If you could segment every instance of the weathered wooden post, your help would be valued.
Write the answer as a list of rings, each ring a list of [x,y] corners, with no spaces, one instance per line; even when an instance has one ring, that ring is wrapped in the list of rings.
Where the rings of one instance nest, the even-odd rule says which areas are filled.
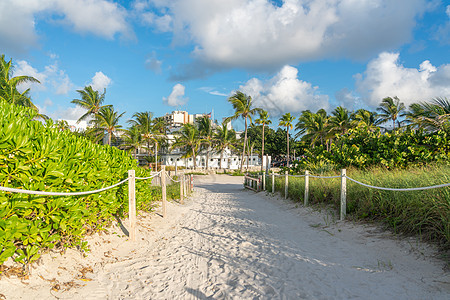
[[[184,190],[183,192],[184,186],[183,188],[184,183],[182,182],[184,182],[183,177],[182,175],[179,176],[180,192],[180,203],[183,204],[184,204]]]
[[[263,183],[263,191],[267,190],[266,189],[266,173],[267,172],[263,171],[263,179],[262,177]]]
[[[166,218],[166,180],[166,176],[165,165],[161,165],[161,175],[160,173],[161,178],[162,196],[162,212],[163,218]]]
[[[288,171],[285,171],[285,199],[287,199],[288,193]]]
[[[305,184],[304,201],[304,206],[306,206],[308,205],[309,197],[309,172],[307,169],[305,172]]]
[[[272,179],[272,194],[274,194],[275,190],[275,177],[274,172],[273,170],[271,175]]]
[[[341,221],[345,219],[346,215],[346,196],[347,192],[346,185],[346,169],[342,169],[341,172],[341,200],[340,215],[340,219]]]
[[[136,212],[135,191],[135,170],[130,170],[128,171],[128,175],[129,181],[128,179],[129,199],[129,237],[131,241],[135,241],[136,239]]]

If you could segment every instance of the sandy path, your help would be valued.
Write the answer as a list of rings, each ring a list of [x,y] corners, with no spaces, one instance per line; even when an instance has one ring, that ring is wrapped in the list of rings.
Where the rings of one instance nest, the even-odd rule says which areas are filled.
[[[278,198],[243,190],[242,178],[225,176],[197,177],[195,197],[186,206],[177,208],[178,219],[150,237],[141,234],[142,239],[153,239],[151,243],[139,242],[126,260],[106,264],[91,276],[93,280],[84,287],[61,294],[62,298],[79,299],[353,299],[450,299],[450,274],[443,272],[443,262],[428,256],[433,250],[407,240],[399,241],[373,227],[356,225],[346,222],[335,222],[324,214],[301,208],[296,208],[295,204]]]

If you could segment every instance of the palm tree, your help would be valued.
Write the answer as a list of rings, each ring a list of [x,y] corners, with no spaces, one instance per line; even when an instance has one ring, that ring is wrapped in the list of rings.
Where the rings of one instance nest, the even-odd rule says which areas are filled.
[[[18,76],[12,77],[13,69],[12,59],[6,62],[4,53],[0,57],[0,98],[6,101],[14,104],[32,108],[33,110],[38,111],[38,109],[31,101],[30,97],[28,95],[30,90],[28,89],[21,93],[17,90],[17,86],[23,83],[32,82],[41,83],[36,78],[29,76]]]
[[[87,110],[87,112],[79,118],[77,122],[87,119],[89,117],[93,117],[95,118],[103,107],[109,107],[112,105],[107,105],[103,106],[102,104],[104,101],[106,92],[106,88],[101,95],[97,90],[93,90],[92,86],[87,86],[82,90],[77,90],[81,97],[81,99],[75,99],[70,102],[73,103]]]
[[[328,145],[329,132],[328,127],[329,117],[324,109],[319,109],[316,114],[309,111],[310,110],[303,111],[299,118],[295,128],[298,132],[295,137],[302,136],[302,140],[309,141],[313,149],[318,139],[323,147],[325,142],[328,150],[329,143]]]
[[[353,117],[352,124],[354,127],[363,128],[366,132],[373,131],[375,130],[377,123],[377,113],[363,109],[358,109],[355,113]]]
[[[290,141],[289,134],[289,129],[292,129],[293,127],[293,122],[295,119],[296,118],[289,113],[285,113],[280,119],[279,126],[283,126],[286,127],[287,131],[287,165],[288,169],[290,167],[289,156],[289,139]]]
[[[262,110],[260,113],[260,115],[259,119],[256,119],[255,122],[256,124],[261,125],[262,125],[262,141],[261,160],[261,171],[263,171],[264,152],[265,140],[265,125],[268,125],[272,123],[269,119],[269,115],[267,111]]]
[[[218,153],[220,153],[220,163],[219,168],[222,169],[222,165],[223,155],[226,149],[231,149],[229,150],[235,149],[236,137],[236,133],[235,131],[231,129],[231,130],[228,129],[227,122],[224,122],[217,130],[214,135],[214,138],[213,143]]]
[[[383,99],[380,105],[377,109],[380,113],[379,116],[378,114],[379,119],[378,123],[381,124],[385,123],[391,120],[392,120],[393,124],[393,130],[395,130],[395,123],[397,120],[399,116],[404,116],[405,110],[406,110],[405,106],[402,102],[401,103],[399,98],[395,96],[396,97],[390,98],[392,97],[387,97]]]
[[[351,115],[349,111],[345,108],[341,106],[340,106],[338,107],[337,107],[333,110],[332,115],[329,120],[329,130],[332,135],[339,134],[345,134],[353,125],[351,122]]]
[[[138,112],[132,115],[133,119],[128,121],[128,123],[137,128],[142,136],[143,140],[143,142],[146,142],[147,149],[147,155],[149,155],[150,143],[151,140],[155,141],[153,133],[153,113],[148,111],[144,111],[146,112]]]
[[[124,131],[124,135],[121,137],[123,138],[125,143],[121,145],[121,148],[128,150],[133,150],[133,155],[136,160],[137,156],[137,151],[141,145],[142,141],[142,135],[139,128],[137,126],[133,126],[129,129]]]
[[[90,122],[95,125],[92,129],[93,132],[97,137],[96,141],[99,141],[104,135],[105,130],[108,135],[108,139],[107,144],[111,146],[111,139],[115,131],[123,131],[122,127],[119,123],[119,119],[123,116],[124,112],[120,114],[111,106],[104,106],[106,107],[101,107],[97,114],[95,119]]]
[[[243,149],[240,168],[241,173],[243,169],[243,163],[245,152],[245,148],[247,141],[247,135],[248,119],[250,122],[252,121],[251,116],[263,110],[259,108],[252,108],[253,104],[251,96],[249,96],[237,90],[234,95],[228,98],[228,100],[232,105],[235,111],[234,115],[225,119],[226,122],[237,119],[241,116],[245,121],[244,145]]]
[[[409,106],[410,110],[406,115],[407,119],[415,126],[419,128],[423,128],[430,132],[436,132],[440,130],[450,130],[450,101],[446,98],[437,97],[428,102],[415,103]]]
[[[175,142],[172,144],[172,148],[178,148],[182,149],[186,152],[182,157],[186,158],[192,156],[194,161],[194,170],[196,167],[196,157],[201,145],[204,141],[200,137],[199,131],[196,125],[188,124],[184,124],[181,128],[176,134],[179,135],[175,138]]]
[[[209,167],[209,155],[213,138],[214,137],[214,133],[212,121],[209,116],[206,115],[196,119],[196,121],[198,125],[200,135],[205,142],[206,143],[203,144],[207,146],[206,153],[206,168],[208,171]]]

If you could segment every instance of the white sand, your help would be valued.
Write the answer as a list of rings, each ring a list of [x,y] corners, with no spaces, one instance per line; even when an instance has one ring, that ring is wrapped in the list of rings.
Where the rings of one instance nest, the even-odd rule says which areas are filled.
[[[295,203],[259,193],[243,190],[242,177],[211,176],[196,178],[196,194],[183,206],[173,203],[169,204],[167,221],[156,214],[141,216],[137,243],[128,241],[118,227],[111,230],[117,234],[97,236],[90,239],[93,251],[84,258],[76,250],[68,250],[65,255],[45,254],[29,279],[22,282],[16,278],[1,278],[0,293],[8,299],[351,299],[450,299],[450,275],[443,270],[444,262],[436,258],[435,248],[417,242],[413,239],[399,239],[372,226],[354,224],[350,222],[336,222],[329,214],[317,212],[308,208],[296,207]],[[91,267],[94,271],[80,278],[84,267]]]

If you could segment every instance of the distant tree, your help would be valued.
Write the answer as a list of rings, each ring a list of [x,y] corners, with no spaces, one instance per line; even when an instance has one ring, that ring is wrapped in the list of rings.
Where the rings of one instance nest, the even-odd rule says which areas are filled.
[[[259,125],[262,125],[262,138],[261,157],[261,171],[263,171],[264,152],[265,138],[265,126],[271,124],[271,121],[269,120],[269,116],[268,112],[263,110],[263,111],[260,112],[260,116],[259,118],[255,120],[255,123]]]
[[[351,113],[345,108],[341,106],[338,106],[333,110],[332,115],[329,119],[329,131],[332,135],[339,134],[343,134],[347,133],[348,130],[353,127],[353,125],[351,121],[352,119]]]
[[[214,135],[213,143],[214,147],[216,150],[220,155],[220,159],[219,168],[222,169],[223,154],[227,148],[231,151],[235,149],[236,139],[236,133],[233,129],[229,130],[227,124],[229,124],[224,122],[217,130]]]
[[[104,136],[105,130],[108,135],[108,139],[107,144],[111,146],[111,139],[115,132],[119,131],[123,131],[122,127],[119,123],[120,118],[121,118],[125,112],[120,114],[111,106],[104,106],[106,107],[101,107],[96,116],[95,119],[91,121],[91,124],[94,124],[94,127],[90,129],[95,135],[97,141],[101,140]]]
[[[181,149],[185,151],[185,155],[181,156],[186,158],[192,156],[194,161],[194,170],[196,167],[196,158],[203,140],[200,137],[199,131],[197,126],[190,124],[184,124],[178,132],[176,132],[177,136],[176,135],[175,141],[172,145],[173,149],[177,148]]]
[[[235,111],[234,115],[226,118],[227,123],[228,121],[237,119],[241,117],[244,119],[245,123],[244,139],[243,148],[241,159],[240,171],[242,172],[243,168],[243,164],[245,152],[247,141],[247,133],[248,121],[252,122],[252,116],[258,112],[263,111],[259,108],[253,108],[253,102],[251,97],[239,91],[238,90],[235,94],[228,98],[228,100],[232,105]]]
[[[353,117],[352,123],[354,127],[361,128],[367,132],[376,130],[375,129],[377,124],[377,118],[378,120],[377,113],[375,112],[369,111],[364,109],[360,109],[355,112],[355,113]]]
[[[329,121],[329,117],[324,109],[321,109],[316,112],[318,113],[313,113],[308,110],[302,112],[295,127],[298,132],[296,136],[301,136],[302,140],[309,141],[313,148],[318,140],[323,147],[326,144],[328,151],[329,143],[328,145],[329,133],[328,125]]]
[[[101,94],[97,91],[92,88],[92,86],[87,86],[82,90],[77,90],[81,97],[81,99],[75,99],[70,102],[73,103],[86,110],[86,113],[79,118],[77,122],[84,120],[90,117],[95,118],[100,112],[102,108],[110,107],[112,105],[102,105],[105,99],[106,89]]]
[[[388,97],[384,98],[377,109],[380,113],[378,115],[379,119],[378,123],[381,124],[385,123],[389,121],[392,121],[393,126],[393,130],[395,130],[395,125],[397,120],[399,116],[404,116],[406,110],[405,106],[402,102],[401,103],[399,98],[395,96],[394,98]]]
[[[129,130],[124,130],[124,134],[122,137],[123,141],[124,139],[124,144],[123,144],[119,147],[126,150],[132,150],[133,152],[133,156],[136,160],[137,156],[137,151],[140,147],[142,142],[142,135],[140,130],[137,126],[133,126],[128,129]]]
[[[406,115],[407,120],[415,127],[422,128],[430,132],[436,132],[440,130],[450,130],[450,101],[446,98],[439,97],[433,99],[429,102],[423,102],[411,104],[409,108],[410,110]]]
[[[209,167],[209,157],[214,136],[214,130],[212,121],[209,116],[206,116],[206,115],[201,117],[196,119],[196,120],[200,135],[204,141],[203,145],[206,150],[206,168],[208,171]]]
[[[293,127],[293,122],[295,119],[296,118],[289,113],[285,113],[279,120],[280,120],[279,125],[280,126],[286,127],[287,141],[287,167],[290,167],[290,160],[289,162],[290,157],[289,140],[290,140],[289,135],[289,129],[292,129]]]

